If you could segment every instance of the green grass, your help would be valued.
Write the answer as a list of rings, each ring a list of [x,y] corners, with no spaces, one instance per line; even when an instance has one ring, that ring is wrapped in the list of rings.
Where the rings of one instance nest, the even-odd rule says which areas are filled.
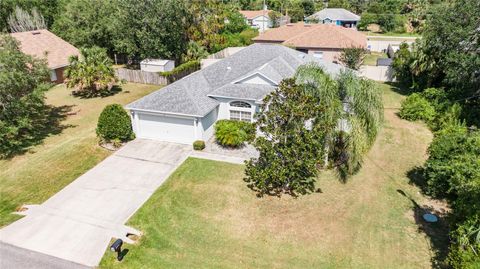
[[[88,99],[82,99],[71,96],[69,91],[62,85],[57,86],[47,91],[47,103],[57,107],[68,106],[70,110],[61,124],[64,128],[61,133],[47,137],[41,144],[32,148],[26,153],[7,160],[0,160],[0,227],[9,224],[20,217],[11,213],[24,204],[38,204],[44,201],[112,153],[97,145],[95,130],[98,117],[103,108],[108,104],[115,103],[126,104],[159,88],[159,86],[136,84],[127,84],[122,87],[123,91],[109,97]]]
[[[376,52],[371,52],[365,56],[363,64],[365,65],[376,66],[377,62],[377,59],[381,58],[385,58],[389,57],[384,53]]]
[[[418,188],[409,184],[406,173],[414,167],[423,163],[427,146],[432,136],[428,129],[422,124],[403,121],[396,116],[400,102],[404,97],[390,89],[389,85],[383,85],[386,123],[375,144],[369,153],[360,172],[344,184],[340,183],[331,172],[322,172],[317,185],[323,192],[304,196],[296,199],[286,196],[257,198],[242,180],[244,166],[190,158],[161,186],[147,202],[131,219],[128,224],[144,232],[138,244],[124,246],[130,250],[122,262],[117,262],[112,252],[108,251],[101,263],[101,268],[427,268],[431,267],[431,259],[435,254],[426,235],[420,231],[414,219],[411,201],[396,191],[400,189],[421,205],[429,201],[419,193]]]

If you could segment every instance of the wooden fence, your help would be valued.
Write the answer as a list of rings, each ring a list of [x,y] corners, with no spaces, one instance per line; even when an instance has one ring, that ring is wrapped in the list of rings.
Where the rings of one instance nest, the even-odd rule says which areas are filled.
[[[128,81],[129,82],[141,83],[146,84],[163,85],[167,85],[169,81],[166,77],[162,76],[157,73],[153,72],[148,72],[139,70],[135,70],[122,68],[118,68],[117,70],[116,68],[116,75],[117,75],[119,79]]]

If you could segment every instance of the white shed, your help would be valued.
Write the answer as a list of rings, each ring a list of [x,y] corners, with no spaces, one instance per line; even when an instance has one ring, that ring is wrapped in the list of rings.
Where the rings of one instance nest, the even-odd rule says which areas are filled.
[[[140,67],[142,71],[151,72],[162,72],[169,71],[173,70],[175,66],[175,62],[171,60],[157,59],[146,59],[140,62]]]

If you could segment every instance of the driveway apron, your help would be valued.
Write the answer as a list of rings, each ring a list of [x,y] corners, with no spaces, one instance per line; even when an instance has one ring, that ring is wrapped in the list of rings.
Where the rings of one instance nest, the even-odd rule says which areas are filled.
[[[127,234],[139,234],[136,230],[123,225],[183,161],[187,158],[191,151],[191,146],[143,139],[137,139],[129,143],[80,177],[42,204],[38,205],[27,206],[28,210],[24,213],[25,217],[0,230],[0,241],[19,247],[89,266],[94,266],[98,265],[109,243],[112,238],[120,238],[128,242]]]

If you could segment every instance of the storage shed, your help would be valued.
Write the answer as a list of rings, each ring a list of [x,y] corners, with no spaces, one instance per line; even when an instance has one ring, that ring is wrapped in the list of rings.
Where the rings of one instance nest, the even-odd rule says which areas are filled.
[[[164,72],[173,70],[175,66],[175,62],[173,60],[155,59],[146,59],[140,62],[140,67],[142,71],[151,72]]]

